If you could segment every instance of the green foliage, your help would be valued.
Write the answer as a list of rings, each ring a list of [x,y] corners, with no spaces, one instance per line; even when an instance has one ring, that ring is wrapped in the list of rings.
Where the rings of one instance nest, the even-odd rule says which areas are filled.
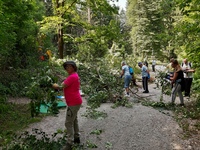
[[[30,81],[30,77],[33,72],[32,72],[29,70],[25,69],[21,69],[11,68],[10,70],[4,71],[1,72],[0,77],[1,82],[0,85],[0,90],[1,94],[6,95],[12,96],[14,97],[19,96],[23,96],[25,95],[24,91],[26,86],[29,85]]]
[[[102,132],[102,130],[99,130],[97,129],[93,131],[89,134],[93,134],[100,135]]]
[[[83,116],[94,119],[98,119],[107,117],[107,114],[104,112],[103,112],[96,110],[93,108],[89,106],[88,105],[86,112]]]
[[[178,116],[181,116],[181,118],[187,118],[196,119],[200,119],[200,97],[199,95],[195,97],[196,100],[189,103],[187,107],[185,109],[184,107],[177,110],[176,113]]]
[[[1,57],[0,61],[1,63],[0,69],[3,70],[7,69],[6,70],[10,67],[21,68],[26,68],[30,61],[35,55],[33,50],[35,49],[36,45],[37,26],[35,21],[40,18],[39,17],[38,13],[36,18],[36,13],[39,5],[38,4],[40,3],[35,3],[31,1],[17,0],[3,0],[1,4],[2,8],[2,13],[0,13],[0,18],[2,18],[2,24],[0,24],[2,31],[0,35],[1,40],[0,45],[2,50],[0,53]],[[40,16],[42,15],[41,13]]]
[[[26,95],[32,100],[30,104],[31,108],[31,113],[32,117],[37,116],[40,112],[40,105],[43,104],[50,104],[50,108],[48,110],[52,113],[58,113],[58,111],[56,99],[56,91],[52,89],[52,84],[57,82],[58,80],[53,73],[51,68],[48,66],[47,66],[41,70],[41,68],[40,67],[37,71],[36,69],[37,75],[32,77],[32,81],[29,87],[27,87],[27,90]]]
[[[7,98],[5,95],[0,95],[0,114],[6,114],[9,109],[9,106],[6,104]]]
[[[124,106],[128,108],[132,108],[133,106],[133,105],[128,99],[120,97],[121,98],[117,99],[113,106],[110,107],[115,108],[116,108],[120,106]]]
[[[149,55],[154,55],[158,59],[163,60],[163,56],[166,57],[171,57],[169,56],[173,48],[175,42],[172,40],[174,36],[173,27],[174,20],[172,16],[175,16],[174,11],[174,2],[170,0],[165,1],[159,0],[139,0],[135,1],[129,0],[128,3],[129,4],[127,10],[127,21],[128,25],[131,29],[130,34],[133,48],[135,56],[149,57]]]
[[[100,107],[101,103],[105,102],[109,99],[108,95],[106,91],[100,91],[96,92],[94,95],[93,93],[90,97],[89,96],[87,100],[88,104],[89,105],[93,108],[97,108]]]
[[[200,4],[198,0],[194,0],[186,1],[186,2],[182,0],[176,0],[177,2],[177,4],[182,13],[180,18],[176,25],[176,29],[179,34],[177,35],[175,40],[177,41],[178,45],[177,44],[177,49],[180,49],[180,51],[184,51],[183,57],[187,58],[188,60],[192,62],[193,66],[193,68],[197,68],[196,69],[195,79],[198,80],[200,79],[199,72],[200,63],[199,65],[200,52],[199,54],[200,47],[199,36],[200,38],[199,29],[200,18],[199,11],[199,4]]]
[[[150,106],[156,108],[167,108],[168,104],[162,103],[164,102],[154,102],[150,101],[146,101],[141,103],[145,106]]]
[[[40,121],[41,118],[34,118],[34,119],[30,117],[30,110],[29,105],[25,104],[20,104],[4,103],[0,103],[0,122],[1,126],[0,131],[0,146],[7,144],[9,144],[12,140],[13,135],[15,135],[16,131],[21,131],[21,129],[25,128],[29,124],[38,121]]]
[[[8,145],[7,145],[2,149],[5,150],[17,150],[15,149],[22,150],[27,150],[44,149],[53,150],[57,149],[61,149],[66,142],[66,138],[65,136],[61,137],[57,137],[58,134],[56,133],[54,133],[51,135],[46,134],[45,132],[38,129],[33,129],[33,134],[29,134],[29,132],[25,132],[20,135],[15,136],[12,143]],[[42,137],[38,139],[38,136]]]
[[[197,94],[200,94],[199,90],[200,84],[200,76],[196,76],[195,78],[197,78],[197,79],[193,81],[192,86],[192,90],[196,91]]]
[[[36,59],[37,54],[35,50],[36,50],[36,44],[37,26],[35,21],[41,19],[42,11],[37,11],[42,8],[42,4],[38,0],[34,1],[14,0],[4,0],[0,2],[0,17],[1,22],[0,27],[3,30],[0,34],[0,43],[1,49],[0,53],[1,57],[0,62],[0,68],[1,72],[0,79],[2,81],[0,87],[0,91],[3,90],[3,94],[11,96],[24,96],[24,87],[29,84],[29,79],[32,69],[28,70],[30,66],[33,68],[33,65]]]
[[[91,140],[87,140],[86,142],[86,146],[89,148],[98,148],[98,146],[90,141]]]
[[[105,148],[108,149],[112,149],[113,146],[112,143],[108,142],[106,142],[106,144]]]
[[[163,99],[163,94],[168,95],[172,94],[171,93],[171,83],[167,78],[166,80],[166,75],[168,75],[164,72],[160,71],[156,73],[158,74],[155,76],[156,80],[155,85],[156,83],[157,88],[160,88],[161,90],[160,102],[162,103]]]
[[[118,97],[122,95],[123,89],[123,84],[122,80],[117,76],[119,75],[115,75],[115,71],[111,69],[102,62],[100,61],[95,64],[96,63],[92,63],[85,65],[86,66],[80,64],[78,72],[80,76],[82,85],[86,85],[81,87],[83,88],[82,89],[85,94],[89,96],[88,99],[90,99],[91,105],[94,101],[94,99],[96,99],[98,96],[97,104],[95,105],[99,105],[100,102],[113,101],[115,101],[115,97]],[[88,72],[87,73],[87,74],[84,73]],[[92,97],[94,98],[90,98],[91,97]]]
[[[53,1],[51,5],[50,3],[47,7],[52,6],[53,13],[44,18],[41,22],[38,22],[40,26],[40,31],[46,35],[51,36],[52,40],[57,33],[59,38],[60,39],[55,39],[54,42],[56,46],[59,46],[59,57],[63,59],[63,56],[72,55],[78,55],[80,60],[94,60],[98,58],[102,58],[106,53],[111,45],[113,41],[118,41],[120,32],[119,23],[115,20],[117,12],[116,8],[109,5],[108,1],[104,0],[100,0],[95,2],[87,1],[70,1],[62,2],[62,5],[57,3],[59,1]]]

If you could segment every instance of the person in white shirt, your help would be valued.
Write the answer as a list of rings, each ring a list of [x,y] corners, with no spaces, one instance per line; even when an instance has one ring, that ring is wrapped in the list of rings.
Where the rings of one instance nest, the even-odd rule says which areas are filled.
[[[193,79],[193,72],[194,74],[195,70],[191,68],[192,66],[190,62],[189,63],[187,59],[184,59],[182,65],[181,64],[182,68],[182,69],[184,73],[185,88],[185,92],[184,96],[186,96],[190,97],[190,91]]]

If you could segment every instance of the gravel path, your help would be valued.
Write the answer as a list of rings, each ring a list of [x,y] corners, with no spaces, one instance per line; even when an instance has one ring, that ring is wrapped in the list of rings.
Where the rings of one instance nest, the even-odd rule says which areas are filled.
[[[123,107],[111,108],[113,104],[107,103],[102,104],[98,110],[107,113],[107,117],[96,120],[87,118],[83,116],[86,111],[87,104],[85,98],[83,105],[80,110],[79,115],[79,121],[81,133],[81,142],[85,144],[87,140],[98,146],[95,150],[103,150],[107,149],[118,150],[186,150],[193,149],[189,142],[181,138],[182,131],[175,120],[171,116],[149,107],[142,106],[140,103],[134,103],[134,99],[130,98],[130,100],[134,104],[132,108]],[[60,114],[56,117],[51,116],[47,117],[41,122],[33,124],[28,128],[30,132],[32,128],[36,128],[40,129],[46,133],[49,134],[55,133],[59,130],[64,130],[65,109],[60,109]],[[93,134],[89,134],[95,130],[102,130],[103,132],[99,135]],[[142,93],[140,90],[139,92],[141,95]]]

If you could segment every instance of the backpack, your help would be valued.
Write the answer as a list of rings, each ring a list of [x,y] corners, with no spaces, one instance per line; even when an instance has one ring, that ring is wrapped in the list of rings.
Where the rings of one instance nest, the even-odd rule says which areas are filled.
[[[147,78],[150,79],[150,74],[149,72]]]
[[[134,72],[132,67],[129,66],[129,72],[132,76]]]

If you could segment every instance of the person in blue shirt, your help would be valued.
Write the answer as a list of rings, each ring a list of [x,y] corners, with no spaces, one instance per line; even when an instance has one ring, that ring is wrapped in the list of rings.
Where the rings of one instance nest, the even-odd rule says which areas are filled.
[[[141,62],[139,62],[138,65],[141,69],[142,77],[142,81],[143,89],[144,89],[143,93],[149,93],[148,86],[148,76],[149,72],[148,71],[147,66],[143,65],[143,63]]]
[[[124,76],[124,87],[126,91],[126,95],[124,96],[130,97],[129,92],[129,88],[132,77],[132,76],[129,71],[129,67],[124,60],[123,62],[122,60],[121,67],[122,65],[121,77]]]

